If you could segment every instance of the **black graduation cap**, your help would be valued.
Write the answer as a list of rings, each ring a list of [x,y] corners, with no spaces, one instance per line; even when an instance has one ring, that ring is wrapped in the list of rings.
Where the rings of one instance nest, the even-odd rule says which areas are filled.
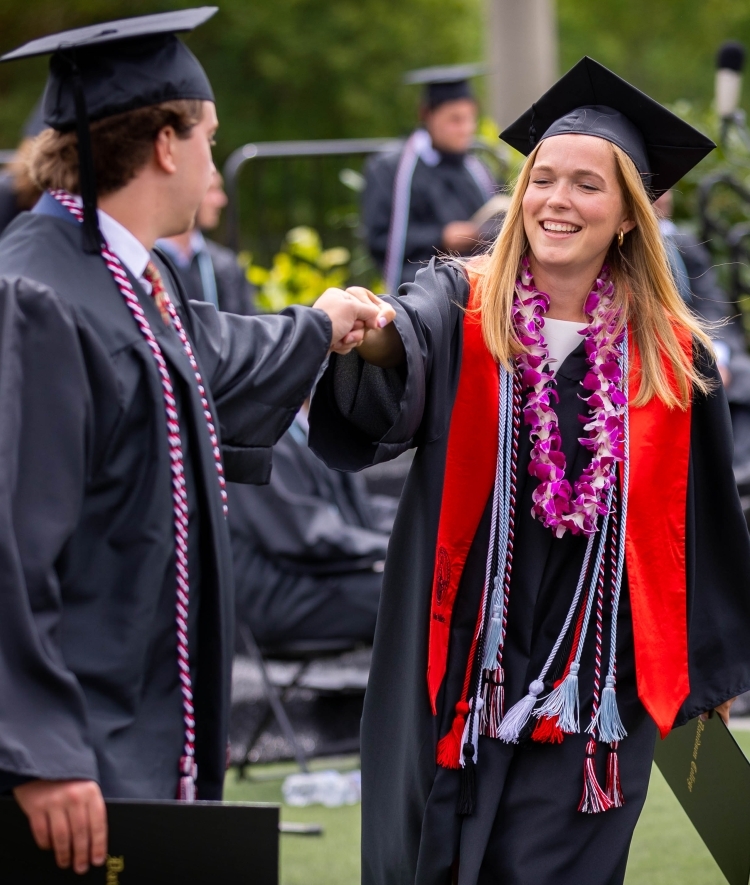
[[[88,123],[127,111],[178,99],[215,100],[207,77],[197,59],[174,34],[190,31],[214,15],[218,7],[202,7],[135,17],[66,31],[34,40],[0,57],[0,62],[47,54],[51,54],[49,75],[43,99],[43,118],[45,124],[59,131],[77,130],[79,153],[81,195],[84,209],[83,237],[85,251],[99,252],[101,240],[96,211],[96,189]]]
[[[600,137],[618,146],[632,159],[654,199],[669,189],[716,146],[711,140],[648,96],[591,58],[584,57],[522,115],[500,134],[502,139],[525,155],[529,154],[540,140],[556,135],[571,133]]]
[[[403,82],[408,85],[421,84],[425,86],[424,96],[425,104],[432,110],[444,102],[466,98],[475,99],[468,80],[485,72],[482,64],[464,64],[462,65],[438,66],[411,71],[405,74]]]

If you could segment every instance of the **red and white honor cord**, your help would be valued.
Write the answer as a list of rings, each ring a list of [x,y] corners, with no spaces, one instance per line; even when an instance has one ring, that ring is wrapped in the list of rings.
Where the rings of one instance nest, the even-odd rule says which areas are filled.
[[[177,656],[183,703],[183,717],[185,733],[183,754],[180,759],[178,799],[190,802],[196,799],[197,766],[195,762],[195,716],[189,654],[188,623],[190,592],[188,558],[188,504],[178,410],[173,387],[164,356],[119,257],[104,243],[101,251],[102,257],[152,354],[159,373],[165,407],[171,472],[175,543]],[[199,370],[188,340],[176,311],[165,290],[167,308],[195,374],[214,452],[223,504],[226,514],[226,491],[217,437]],[[52,190],[50,194],[79,221],[83,221],[83,211],[78,199],[65,190]]]

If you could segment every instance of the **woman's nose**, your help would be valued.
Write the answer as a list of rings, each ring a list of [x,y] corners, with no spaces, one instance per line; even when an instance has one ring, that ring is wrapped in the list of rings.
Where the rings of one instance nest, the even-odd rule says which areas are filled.
[[[565,183],[559,182],[548,192],[548,196],[547,203],[550,208],[561,209],[566,209],[571,207],[570,192]]]

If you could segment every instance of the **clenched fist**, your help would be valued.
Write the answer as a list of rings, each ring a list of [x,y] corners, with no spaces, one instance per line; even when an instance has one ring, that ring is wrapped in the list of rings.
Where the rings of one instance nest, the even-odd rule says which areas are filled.
[[[344,355],[361,344],[367,330],[382,329],[394,319],[395,312],[391,306],[363,288],[346,290],[332,288],[325,291],[312,307],[326,312],[332,323],[331,351]]]

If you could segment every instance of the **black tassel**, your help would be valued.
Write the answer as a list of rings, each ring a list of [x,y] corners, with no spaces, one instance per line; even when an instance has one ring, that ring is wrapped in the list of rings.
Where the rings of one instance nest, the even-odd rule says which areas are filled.
[[[536,107],[535,103],[532,103],[532,109],[531,107],[532,114],[529,129],[529,145],[532,150],[536,146],[537,142],[535,122],[536,112]]]
[[[476,768],[474,758],[474,748],[472,744],[466,743],[463,747],[464,764],[460,771],[460,779],[459,794],[457,806],[457,814],[463,816],[468,816],[473,814],[476,801]]]
[[[73,55],[63,57],[70,70],[76,110],[76,131],[78,142],[79,170],[79,188],[83,206],[82,240],[83,250],[89,254],[100,254],[103,240],[99,227],[97,211],[97,196],[94,164],[87,108],[81,74]]]

